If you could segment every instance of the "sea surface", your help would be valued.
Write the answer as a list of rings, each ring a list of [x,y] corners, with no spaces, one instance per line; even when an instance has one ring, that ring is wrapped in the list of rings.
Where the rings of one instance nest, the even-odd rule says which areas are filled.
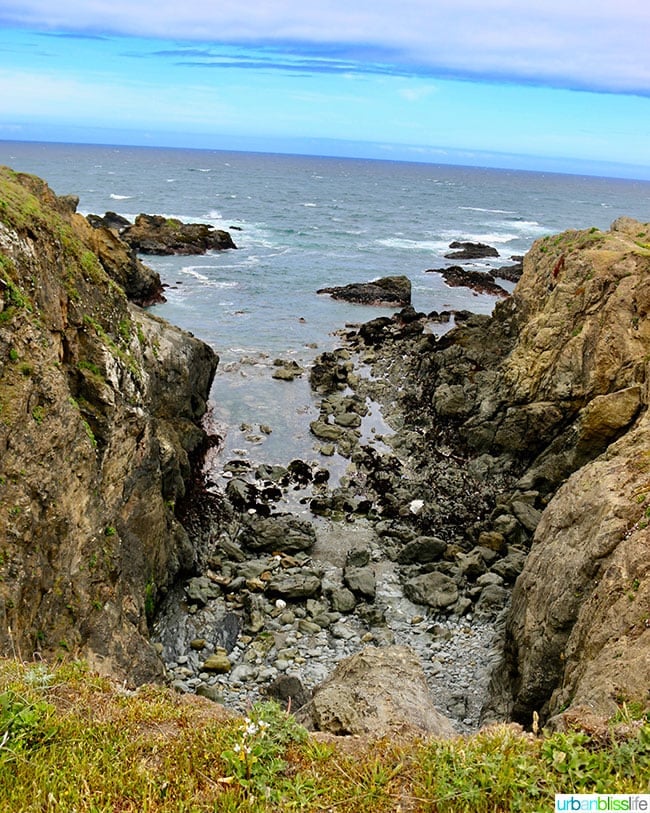
[[[453,240],[481,241],[498,249],[499,259],[476,262],[469,267],[482,269],[511,264],[511,257],[524,254],[536,238],[564,230],[607,226],[621,214],[650,222],[650,186],[648,182],[515,171],[381,161],[214,151],[0,142],[0,163],[44,178],[57,194],[77,194],[81,214],[114,211],[132,220],[140,212],[205,222],[230,231],[238,249],[189,257],[143,257],[162,276],[168,301],[154,311],[213,345],[221,360],[212,393],[213,417],[225,439],[223,456],[249,456],[251,460],[284,463],[297,456],[313,458],[316,452],[307,425],[317,412],[305,375],[291,384],[271,379],[274,358],[293,358],[305,366],[320,352],[340,344],[336,331],[388,312],[384,309],[349,305],[315,293],[319,288],[405,273],[412,282],[414,307],[421,311],[464,309],[490,314],[496,299],[446,285],[439,274],[426,271],[454,264],[443,256]],[[272,430],[270,434],[258,430],[261,424]]]

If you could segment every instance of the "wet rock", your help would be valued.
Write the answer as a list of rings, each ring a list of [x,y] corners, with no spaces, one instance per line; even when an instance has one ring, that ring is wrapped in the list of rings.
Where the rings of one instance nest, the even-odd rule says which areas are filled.
[[[322,440],[338,442],[344,436],[344,430],[342,427],[331,424],[322,420],[318,420],[310,423],[310,431],[318,438]]]
[[[120,234],[123,240],[139,253],[157,255],[168,255],[177,254],[181,255],[204,254],[208,250],[236,249],[236,245],[227,231],[219,230],[208,224],[198,223],[186,224],[175,218],[167,218],[156,215],[138,214],[133,225],[121,227]]]
[[[353,366],[349,361],[336,352],[323,352],[315,361],[310,371],[310,386],[315,392],[324,393],[330,393],[341,389],[346,385]]]
[[[321,585],[321,579],[319,573],[305,569],[294,571],[287,571],[283,573],[276,574],[268,583],[267,590],[269,594],[292,600],[295,599],[302,599],[315,596],[320,593]]]
[[[315,730],[327,731],[337,735],[369,734],[378,737],[410,729],[441,737],[452,737],[455,733],[451,722],[435,708],[429,694],[424,673],[416,656],[407,647],[370,647],[340,662],[327,680],[315,689],[311,701],[301,709],[297,716],[302,723]]]
[[[437,609],[444,609],[454,604],[459,597],[458,588],[453,579],[437,570],[408,580],[404,586],[405,595],[415,603],[427,605]]]
[[[500,257],[497,249],[486,244],[478,242],[462,241],[454,241],[449,244],[449,248],[455,250],[444,255],[447,259],[463,259],[467,260],[491,257]]]
[[[281,514],[268,517],[247,517],[244,521],[238,537],[241,544],[252,550],[258,551],[263,550],[269,551],[292,552],[307,550],[314,544],[316,537],[314,529],[310,523],[291,514]]]
[[[276,360],[274,363],[274,370],[271,377],[278,380],[292,381],[303,374],[304,370],[293,360],[288,361]]]
[[[427,563],[437,561],[445,554],[447,547],[447,543],[443,540],[437,537],[431,536],[420,536],[406,544],[399,552],[397,556],[397,561],[401,564],[406,564]]]
[[[496,283],[493,275],[484,271],[478,271],[465,269],[460,266],[451,266],[451,267],[440,269],[428,269],[428,273],[440,273],[443,277],[446,283],[451,287],[466,287],[479,293],[489,294],[504,297],[509,294],[503,287]],[[457,256],[452,254],[447,254],[446,257]]]
[[[350,302],[369,305],[382,305],[402,307],[411,303],[411,284],[408,277],[401,275],[381,278],[372,282],[354,283],[344,286],[324,288],[318,290],[317,294],[329,294],[335,299],[340,299]]]

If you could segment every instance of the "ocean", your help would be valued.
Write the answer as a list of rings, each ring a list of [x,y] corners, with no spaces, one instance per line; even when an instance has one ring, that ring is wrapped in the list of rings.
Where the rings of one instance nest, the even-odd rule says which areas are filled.
[[[464,309],[490,314],[496,298],[446,286],[440,275],[426,271],[454,264],[443,256],[452,240],[480,241],[497,248],[500,258],[474,262],[476,270],[511,264],[511,257],[524,254],[536,238],[567,229],[606,228],[621,214],[650,221],[650,182],[529,172],[369,160],[194,150],[0,142],[0,163],[44,178],[57,194],[78,194],[81,214],[114,211],[132,220],[140,212],[205,222],[230,231],[238,249],[193,257],[147,257],[142,259],[161,274],[168,300],[154,311],[213,345],[221,360],[212,393],[213,418],[224,439],[222,458],[246,456],[257,462],[285,463],[294,457],[314,458],[314,442],[307,425],[318,413],[305,376],[291,383],[271,379],[274,358],[291,359],[307,366],[318,353],[340,344],[335,331],[386,313],[385,309],[348,305],[315,293],[319,288],[403,273],[411,279],[414,307],[421,311]],[[260,424],[272,428],[271,434],[259,431]]]

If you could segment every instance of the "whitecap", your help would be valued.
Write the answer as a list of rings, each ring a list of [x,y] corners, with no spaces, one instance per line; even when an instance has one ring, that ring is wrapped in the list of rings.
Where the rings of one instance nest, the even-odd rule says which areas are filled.
[[[312,208],[317,208],[318,204],[311,202],[307,202],[303,203],[304,208],[305,207]]]
[[[406,251],[417,251],[436,252],[448,248],[448,241],[434,240],[414,240],[406,238],[394,237],[377,239],[376,244],[389,248],[394,248]]]
[[[479,207],[465,206],[459,206],[458,208],[461,210],[482,212],[486,213],[507,214],[517,214],[517,211],[507,210],[495,209]]]
[[[120,195],[112,193],[111,192],[110,197],[110,198],[114,200],[127,200],[132,198],[132,196],[126,195]]]

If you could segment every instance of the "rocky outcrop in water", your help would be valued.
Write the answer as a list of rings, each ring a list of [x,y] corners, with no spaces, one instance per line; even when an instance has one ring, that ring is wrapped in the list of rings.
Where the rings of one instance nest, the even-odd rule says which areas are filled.
[[[454,265],[446,268],[436,269],[427,269],[427,273],[440,273],[447,284],[451,287],[467,287],[479,293],[494,295],[504,297],[509,293],[501,286],[496,283],[493,275],[487,272],[463,269],[463,267]]]
[[[2,544],[0,595],[0,648],[3,654],[58,656],[84,654],[98,670],[135,683],[161,677],[162,664],[148,641],[148,626],[157,601],[180,569],[191,568],[196,553],[175,512],[191,478],[192,462],[207,439],[200,425],[217,360],[210,347],[130,303],[125,292],[143,303],[155,297],[160,281],[140,264],[115,233],[93,228],[75,210],[76,200],[56,197],[40,179],[1,168],[0,177],[0,537]]]
[[[447,259],[466,260],[479,259],[499,256],[497,249],[488,245],[479,242],[461,241],[454,241],[448,245],[452,251],[444,255]]]
[[[401,275],[382,278],[368,282],[358,283],[353,283],[344,286],[326,287],[318,290],[317,294],[328,294],[335,299],[339,299],[359,304],[404,307],[411,304],[411,281],[405,276]]]
[[[93,227],[117,231],[121,239],[135,251],[143,254],[158,255],[195,255],[205,254],[209,249],[218,251],[237,248],[229,232],[203,223],[184,223],[176,218],[166,218],[159,215],[139,214],[133,224],[115,213],[109,212],[103,217],[88,215],[88,221]]]

